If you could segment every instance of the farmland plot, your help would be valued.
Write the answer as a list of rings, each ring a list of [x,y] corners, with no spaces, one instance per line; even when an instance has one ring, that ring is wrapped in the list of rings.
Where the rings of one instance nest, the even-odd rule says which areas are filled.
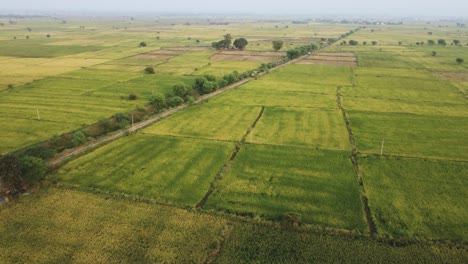
[[[35,263],[66,262],[89,263],[95,262],[116,263],[120,262],[133,263],[153,263],[157,262],[178,263],[196,262],[201,263],[206,261],[226,226],[226,221],[223,219],[175,208],[121,200],[76,191],[53,189],[53,188],[33,196],[25,197],[11,206],[0,205],[0,233],[3,237],[0,241],[0,263],[26,262]]]
[[[260,144],[272,144],[314,147],[324,149],[347,150],[351,149],[348,136],[340,110],[323,109],[279,108],[268,108],[267,106],[262,117],[254,130],[247,139],[248,142]]]
[[[466,228],[468,216],[468,211],[465,204],[468,195],[466,191],[468,170],[467,164],[463,162],[457,162],[384,157],[369,156],[360,159],[361,167],[370,205],[379,229],[383,233],[391,236],[428,237],[434,239],[466,240],[468,235]]]
[[[122,193],[155,199],[161,202],[195,206],[201,200],[210,184],[229,156],[234,148],[232,143],[193,139],[186,139],[137,134],[109,144],[87,155],[70,162],[58,171],[55,176],[60,181],[85,187],[91,187],[113,192]]]
[[[364,231],[365,227],[359,194],[348,152],[332,151],[280,146],[254,145],[248,144],[243,146],[228,173],[224,176],[204,207],[208,209],[215,209],[237,214],[254,216],[278,220],[284,217],[289,213],[298,213],[302,223],[319,225],[336,228],[355,229]]]
[[[348,111],[351,124],[359,152],[378,154],[380,153],[382,140],[385,139],[384,154],[393,155],[440,158],[445,159],[468,160],[468,155],[466,149],[468,145],[468,139],[465,134],[468,129],[468,117],[452,116],[433,116],[398,113],[380,113],[370,112]]]
[[[232,141],[236,142],[240,141],[247,130],[252,124],[257,117],[261,109],[260,107],[238,106],[216,106],[209,103],[192,107],[189,111],[182,111],[172,116],[145,129],[142,133],[161,135],[165,135],[202,138],[208,139]]]

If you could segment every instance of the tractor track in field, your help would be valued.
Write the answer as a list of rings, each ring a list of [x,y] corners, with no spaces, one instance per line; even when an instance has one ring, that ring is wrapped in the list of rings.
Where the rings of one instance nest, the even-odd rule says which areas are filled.
[[[232,164],[241,148],[245,143],[245,142],[250,134],[257,124],[263,115],[265,108],[263,105],[262,107],[259,114],[255,120],[245,133],[240,141],[236,143],[235,149],[234,149],[229,158],[217,174],[213,182],[211,183],[209,188],[207,192],[200,202],[196,205],[196,208],[202,208],[216,188],[217,183],[223,179],[223,175],[227,172]]]
[[[342,99],[341,88],[337,86],[336,95],[336,100],[338,108],[341,110],[346,126],[347,131],[349,136],[349,140],[352,147],[351,155],[350,158],[354,168],[354,174],[357,179],[360,192],[361,200],[364,208],[366,220],[368,225],[370,234],[374,240],[378,234],[377,228],[372,216],[371,210],[369,206],[368,200],[364,186],[362,177],[360,173],[359,167],[357,150],[354,137],[350,123],[345,110],[342,104]]]
[[[188,104],[183,104],[181,105],[166,111],[144,121],[139,122],[124,130],[104,136],[90,143],[71,149],[66,150],[50,160],[49,159],[48,165],[53,169],[58,168],[62,163],[68,159],[82,154],[88,151],[100,146],[118,139],[129,134],[153,124],[180,111],[191,106]],[[217,90],[211,93],[200,96],[193,104],[199,104],[213,97],[238,87],[265,75],[270,72],[277,70],[288,65],[293,64],[309,55],[305,55],[303,56],[279,65],[259,74],[255,77],[250,77]]]

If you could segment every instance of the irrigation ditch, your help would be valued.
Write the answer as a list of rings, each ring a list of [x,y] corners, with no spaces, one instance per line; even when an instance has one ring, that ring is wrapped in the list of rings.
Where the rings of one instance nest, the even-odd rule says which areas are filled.
[[[344,119],[349,138],[350,143],[352,148],[350,158],[353,165],[355,177],[357,178],[359,188],[361,201],[363,205],[365,213],[366,220],[369,230],[371,237],[374,239],[378,236],[378,231],[375,223],[372,216],[371,210],[368,203],[368,200],[364,186],[362,177],[360,173],[359,166],[357,149],[354,137],[350,123],[345,110],[342,104],[342,99],[341,88],[337,86],[336,95],[336,100],[338,108],[341,110],[343,118]]]

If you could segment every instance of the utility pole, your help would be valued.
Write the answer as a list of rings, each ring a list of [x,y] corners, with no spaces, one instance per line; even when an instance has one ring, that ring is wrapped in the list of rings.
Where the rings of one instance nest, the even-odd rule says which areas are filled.
[[[381,151],[380,155],[382,156],[383,155],[384,143],[384,138],[383,138],[381,147]]]
[[[37,112],[37,119],[40,120],[40,117],[38,108],[36,108]]]

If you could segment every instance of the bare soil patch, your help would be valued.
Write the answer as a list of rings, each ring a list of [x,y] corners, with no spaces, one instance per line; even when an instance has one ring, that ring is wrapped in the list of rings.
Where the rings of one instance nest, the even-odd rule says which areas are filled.
[[[352,53],[318,53],[307,57],[297,62],[297,64],[314,65],[324,65],[345,66],[353,66],[351,67],[357,66],[357,60],[354,54]]]
[[[343,66],[353,66],[351,67],[357,66],[357,64],[356,62],[338,61],[334,61],[316,60],[303,60],[299,61],[295,64],[308,65],[324,65]]]
[[[161,48],[161,51],[180,51],[184,52],[191,51],[199,51],[208,50],[211,48],[207,47],[165,47]]]
[[[283,52],[273,52],[251,51],[243,51],[235,50],[231,51],[227,50],[225,51],[221,51],[210,58],[215,61],[249,61],[266,63],[271,62],[277,61],[281,57],[286,54]]]
[[[433,72],[434,76],[441,79],[451,81],[455,81],[468,82],[468,72]]]
[[[158,60],[165,60],[170,59],[174,57],[175,57],[175,55],[163,54],[145,53],[147,54],[144,54],[136,55],[135,58],[151,59]]]

